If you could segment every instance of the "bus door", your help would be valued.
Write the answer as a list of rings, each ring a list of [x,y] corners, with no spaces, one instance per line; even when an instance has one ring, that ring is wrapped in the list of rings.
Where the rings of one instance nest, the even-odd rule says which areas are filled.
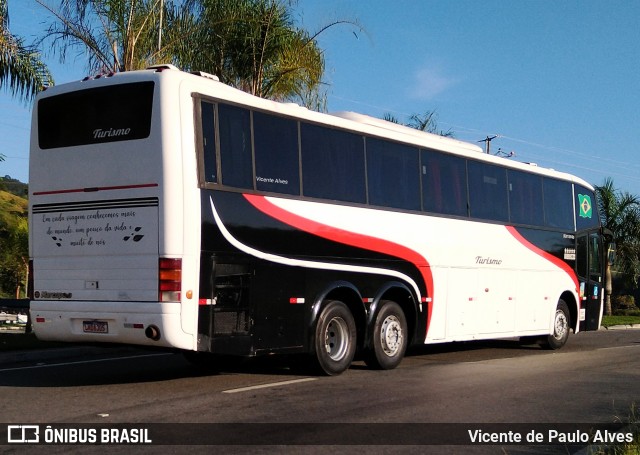
[[[580,330],[598,330],[602,311],[602,301],[604,284],[603,267],[603,251],[602,240],[599,232],[593,232],[582,234],[577,236],[577,273],[580,285],[581,308],[580,312]]]

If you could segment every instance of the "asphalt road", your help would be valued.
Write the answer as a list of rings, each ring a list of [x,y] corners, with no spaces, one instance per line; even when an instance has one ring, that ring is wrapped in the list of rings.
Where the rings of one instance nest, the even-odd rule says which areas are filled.
[[[274,447],[285,453],[324,453],[328,444],[338,453],[361,453],[354,444],[369,444],[368,453],[557,453],[574,452],[585,444],[525,447],[507,440],[495,445],[478,445],[469,440],[474,430],[520,433],[558,431],[579,432],[579,423],[605,424],[628,420],[631,407],[640,401],[640,330],[590,332],[573,336],[561,351],[547,351],[510,340],[453,344],[420,348],[410,353],[395,371],[371,371],[358,361],[343,375],[336,377],[313,376],[298,366],[299,358],[264,358],[252,360],[218,374],[199,371],[187,363],[180,354],[127,348],[89,348],[33,353],[25,357],[0,356],[0,424],[85,425],[101,428],[122,424],[147,425],[156,441],[165,439],[171,443],[228,443],[226,453],[272,453]],[[205,451],[203,446],[171,447],[175,453]],[[17,453],[26,447],[0,445],[0,452]],[[132,447],[112,446],[116,451],[128,452]],[[440,444],[425,450],[430,440]],[[88,447],[72,446],[79,451]]]

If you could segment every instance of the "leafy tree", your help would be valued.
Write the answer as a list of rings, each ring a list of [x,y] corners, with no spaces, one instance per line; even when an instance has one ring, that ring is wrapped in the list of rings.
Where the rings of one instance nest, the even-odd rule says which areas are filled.
[[[9,28],[8,0],[0,0],[0,88],[5,88],[7,84],[13,96],[17,96],[26,101],[30,99],[45,86],[53,84],[53,79],[45,64],[40,60],[40,56],[34,47],[26,45],[21,38],[11,34]],[[0,162],[4,158],[0,156]]]
[[[57,10],[42,0],[36,0],[54,15],[55,19],[50,26],[44,39],[50,39],[64,61],[68,50],[78,48],[87,55],[90,70],[96,72],[114,72],[141,69],[157,63],[172,63],[187,70],[208,72],[217,75],[223,82],[258,96],[279,100],[294,99],[322,107],[323,99],[318,95],[324,68],[324,57],[315,40],[317,36],[295,26],[289,4],[282,0],[62,0]],[[356,24],[346,21],[337,21],[322,28],[321,32],[337,24]]]
[[[60,7],[56,8],[42,0],[36,0],[55,17],[42,41],[51,40],[55,49],[59,52],[61,60],[65,60],[67,51],[74,48],[87,57],[88,70],[96,73],[117,72],[141,69],[157,63],[171,63],[175,61],[175,54],[183,49],[193,26],[193,18],[189,15],[188,1],[175,3],[168,0],[60,0]]]
[[[602,186],[595,187],[598,198],[599,210],[603,225],[612,232],[617,251],[615,269],[635,286],[637,282],[637,278],[640,273],[640,198],[627,192],[622,192],[615,188],[613,179],[607,177]],[[605,309],[607,316],[612,314],[611,300],[612,286],[612,273],[611,266],[607,263],[605,282]]]
[[[435,110],[428,110],[423,114],[413,114],[409,117],[409,121],[404,125],[418,130],[440,135],[440,136],[453,138],[454,134],[452,130],[445,131],[438,128],[437,121],[437,114]],[[400,124],[399,120],[394,116],[388,113],[383,116],[383,119],[395,123]]]
[[[317,45],[316,38],[327,29],[342,24],[360,28],[355,22],[340,20],[326,25],[318,32],[312,35],[307,31],[296,26],[292,18],[291,4],[280,0],[196,0],[194,6],[195,16],[199,18],[193,42],[199,44],[189,53],[180,53],[180,66],[196,70],[201,70],[215,74],[224,82],[260,97],[281,100],[296,100],[311,108],[322,110],[324,99],[319,95],[325,66],[323,52]]]
[[[18,296],[25,286],[28,260],[28,237],[27,214],[27,200],[0,190],[0,294]]]
[[[0,233],[0,288],[8,292],[16,298],[23,297],[26,292],[26,287],[28,268],[28,227],[26,218],[22,218],[16,225],[10,229]]]

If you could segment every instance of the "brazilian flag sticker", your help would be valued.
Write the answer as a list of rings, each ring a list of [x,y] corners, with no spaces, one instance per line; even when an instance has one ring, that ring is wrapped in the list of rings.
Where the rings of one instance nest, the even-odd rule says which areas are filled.
[[[582,218],[592,218],[592,204],[590,196],[586,195],[578,194],[579,204],[579,216]]]

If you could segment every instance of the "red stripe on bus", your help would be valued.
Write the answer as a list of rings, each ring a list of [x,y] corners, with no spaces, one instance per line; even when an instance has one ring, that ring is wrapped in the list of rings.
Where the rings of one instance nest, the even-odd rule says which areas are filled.
[[[34,192],[33,195],[45,195],[60,194],[71,193],[94,192],[112,190],[135,189],[143,188],[156,187],[160,186],[156,183],[151,183],[147,184],[127,185],[118,186],[98,187],[90,187],[73,189],[69,189],[46,191]]]
[[[270,202],[263,196],[244,194],[245,198],[255,207],[262,212],[286,224],[313,235],[344,244],[400,258],[409,262],[416,266],[424,279],[427,290],[431,294],[431,298],[427,303],[428,307],[427,322],[427,333],[429,328],[434,301],[433,296],[433,278],[428,261],[416,251],[399,244],[390,241],[337,228],[308,219],[288,211]]]
[[[511,226],[506,226],[507,230],[513,237],[530,250],[549,261],[567,273],[574,283],[576,291],[579,295],[580,289],[578,278],[573,268],[561,259],[541,249],[530,242],[519,233],[515,227]]]

